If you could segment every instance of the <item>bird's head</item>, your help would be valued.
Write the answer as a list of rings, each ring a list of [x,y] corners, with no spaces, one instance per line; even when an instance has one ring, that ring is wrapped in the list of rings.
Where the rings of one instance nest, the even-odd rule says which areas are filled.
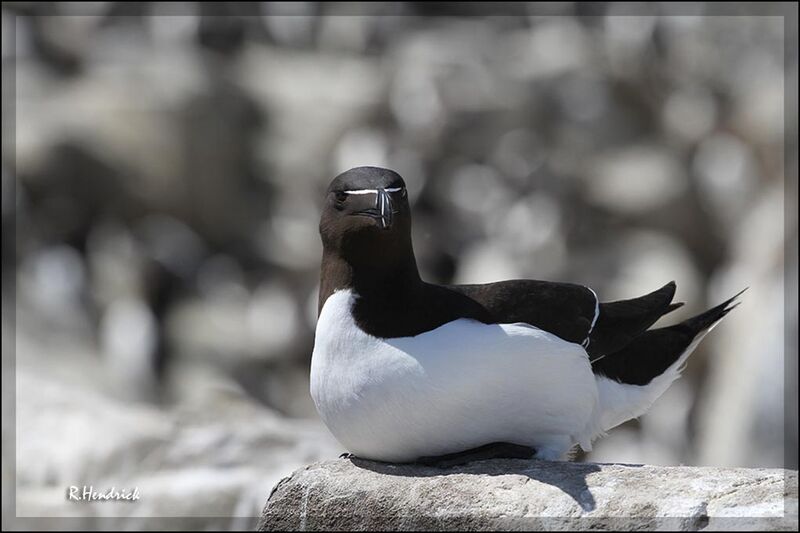
[[[344,172],[334,179],[328,188],[320,222],[320,233],[325,250],[337,254],[351,264],[364,266],[392,260],[396,255],[410,249],[411,219],[405,183],[399,174],[391,170],[375,167],[357,167]]]

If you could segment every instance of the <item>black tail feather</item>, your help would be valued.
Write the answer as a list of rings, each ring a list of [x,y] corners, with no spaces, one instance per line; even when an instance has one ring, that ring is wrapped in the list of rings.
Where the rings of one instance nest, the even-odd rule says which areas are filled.
[[[732,310],[740,304],[735,300],[748,289],[746,288],[741,291],[729,299],[705,312],[688,319],[680,324],[687,327],[696,335],[702,331],[710,327],[723,318]]]
[[[684,306],[686,302],[675,302],[670,304],[665,312],[664,312],[662,316],[663,316],[672,312]]]
[[[707,330],[717,323],[739,304],[736,300],[745,290],[707,311],[672,326],[647,331],[637,337],[622,349],[604,356],[593,358],[592,367],[595,374],[600,374],[623,383],[637,385],[646,385],[654,378],[660,375],[676,362],[698,335]]]

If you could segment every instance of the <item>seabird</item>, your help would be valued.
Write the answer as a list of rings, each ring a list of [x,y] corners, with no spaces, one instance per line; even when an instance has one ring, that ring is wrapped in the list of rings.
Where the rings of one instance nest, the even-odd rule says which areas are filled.
[[[674,281],[647,295],[624,301],[600,302],[593,289],[576,284],[531,280],[514,280],[472,285],[436,285],[421,280],[411,243],[411,214],[404,180],[392,170],[361,166],[338,175],[328,187],[320,223],[323,251],[317,325],[311,367],[310,392],[323,422],[347,450],[360,458],[390,462],[419,462],[446,465],[494,457],[530,457],[549,460],[564,459],[576,445],[589,452],[593,440],[617,425],[643,414],[680,374],[685,361],[703,337],[735,306],[736,296],[703,313],[670,327],[648,329],[662,316],[683,305],[672,301],[676,288]]]

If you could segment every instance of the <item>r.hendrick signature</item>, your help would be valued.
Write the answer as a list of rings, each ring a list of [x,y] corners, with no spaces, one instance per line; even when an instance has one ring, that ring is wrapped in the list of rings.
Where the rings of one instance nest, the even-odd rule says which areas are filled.
[[[68,489],[68,494],[67,499],[73,501],[135,501],[139,499],[140,495],[138,487],[135,487],[131,490],[122,489],[118,490],[113,486],[105,492],[95,491],[93,486],[86,486],[80,487],[71,485]]]

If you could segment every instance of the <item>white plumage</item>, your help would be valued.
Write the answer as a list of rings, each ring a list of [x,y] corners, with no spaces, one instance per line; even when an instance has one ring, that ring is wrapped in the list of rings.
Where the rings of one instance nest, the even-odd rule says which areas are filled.
[[[592,439],[630,418],[641,415],[679,374],[679,368],[697,343],[693,343],[672,367],[646,386],[628,385],[594,375],[586,352],[580,344],[568,342],[528,324],[485,324],[469,319],[459,319],[417,336],[387,339],[376,338],[359,329],[350,311],[357,295],[344,289],[329,296],[318,319],[311,369],[311,395],[326,426],[348,450],[361,458],[403,463],[425,456],[437,456],[466,450],[494,442],[507,442],[534,447],[540,459],[561,459],[576,444],[589,451]]]

